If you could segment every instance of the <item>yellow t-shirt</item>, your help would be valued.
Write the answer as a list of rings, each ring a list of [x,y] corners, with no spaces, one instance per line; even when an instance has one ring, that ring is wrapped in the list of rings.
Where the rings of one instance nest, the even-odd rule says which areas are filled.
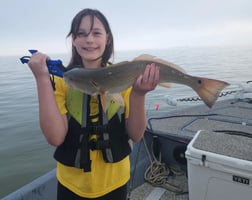
[[[60,183],[69,189],[76,194],[83,197],[90,198],[96,198],[104,195],[122,186],[127,183],[130,177],[130,165],[129,156],[120,161],[116,163],[106,163],[103,159],[102,152],[98,150],[92,151],[90,149],[90,158],[92,161],[91,168],[91,172],[84,172],[83,169],[80,169],[73,167],[66,166],[58,162],[57,165],[57,178]],[[67,114],[67,109],[65,105],[66,101],[67,91],[67,86],[62,78],[55,77],[56,88],[55,95],[59,110],[60,110],[61,114]],[[130,89],[128,89],[124,91],[123,90],[122,94],[125,104],[125,117],[128,118],[129,112],[129,99]]]

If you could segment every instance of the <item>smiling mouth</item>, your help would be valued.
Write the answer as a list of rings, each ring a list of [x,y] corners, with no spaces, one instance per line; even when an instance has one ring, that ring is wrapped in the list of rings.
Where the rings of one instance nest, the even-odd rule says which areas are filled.
[[[84,48],[86,47],[82,48],[86,51],[95,51],[97,49],[99,48],[92,47],[88,47]]]

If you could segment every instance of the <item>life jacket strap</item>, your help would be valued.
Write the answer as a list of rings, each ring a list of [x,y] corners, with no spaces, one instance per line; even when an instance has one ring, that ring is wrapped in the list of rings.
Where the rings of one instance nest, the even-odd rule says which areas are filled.
[[[107,125],[108,121],[107,120],[106,113],[103,113],[102,110],[100,96],[98,96],[99,100],[99,120],[97,124],[95,123],[91,123],[90,116],[90,95],[84,94],[83,95],[83,105],[88,109],[83,109],[82,120],[82,128],[84,131],[85,129],[84,134],[81,134],[80,141],[80,167],[83,168],[84,172],[89,172],[91,171],[91,167],[90,152],[90,148],[91,150],[100,149],[105,149],[109,146],[109,142],[108,140],[90,141],[90,138],[89,138],[91,134],[102,134],[103,132],[107,132]],[[101,126],[101,121],[103,121],[103,122]],[[103,119],[105,118],[106,120]]]
[[[90,172],[91,170],[91,164],[89,148],[88,149],[89,145],[89,134],[87,133],[83,134],[82,134],[81,140],[80,153],[80,167],[83,168],[84,172]]]
[[[79,159],[80,164],[80,168],[83,168],[84,172],[90,172],[91,170],[91,164],[89,146],[89,136],[90,136],[89,132],[85,132],[84,134],[81,134],[80,139],[80,161]],[[83,94],[83,106],[84,106],[88,109],[83,109],[82,128],[83,126],[84,130],[88,123],[87,119],[89,115],[90,111],[90,105],[89,107],[90,100],[90,96],[85,94]]]

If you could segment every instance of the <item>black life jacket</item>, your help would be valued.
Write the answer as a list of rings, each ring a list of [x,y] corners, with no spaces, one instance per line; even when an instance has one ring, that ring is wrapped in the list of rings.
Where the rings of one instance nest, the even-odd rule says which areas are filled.
[[[111,163],[118,162],[130,154],[132,148],[131,141],[126,133],[125,122],[125,116],[124,107],[118,106],[117,103],[112,101],[106,113],[103,110],[99,96],[99,112],[98,117],[99,119],[97,123],[92,123],[90,119],[90,96],[75,90],[69,89],[67,97],[67,106],[70,116],[68,124],[68,132],[63,143],[57,147],[54,156],[57,161],[68,166],[80,168],[87,172],[91,171],[90,150],[101,150],[102,152],[104,161]],[[89,139],[92,134],[98,135],[97,139]],[[109,113],[114,115],[108,117],[108,113]],[[80,115],[80,107],[82,113]]]

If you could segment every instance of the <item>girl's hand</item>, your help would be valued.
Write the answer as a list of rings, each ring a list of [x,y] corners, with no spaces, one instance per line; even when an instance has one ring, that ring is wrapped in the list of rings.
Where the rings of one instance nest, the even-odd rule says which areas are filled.
[[[146,66],[146,68],[143,74],[141,74],[135,82],[133,86],[133,91],[137,94],[143,96],[148,92],[154,90],[159,82],[159,67],[158,67],[153,63],[151,64]]]
[[[28,64],[36,79],[40,78],[41,77],[47,76],[47,78],[49,74],[46,62],[49,58],[48,56],[40,52],[36,52],[38,53],[33,54],[28,63]]]

